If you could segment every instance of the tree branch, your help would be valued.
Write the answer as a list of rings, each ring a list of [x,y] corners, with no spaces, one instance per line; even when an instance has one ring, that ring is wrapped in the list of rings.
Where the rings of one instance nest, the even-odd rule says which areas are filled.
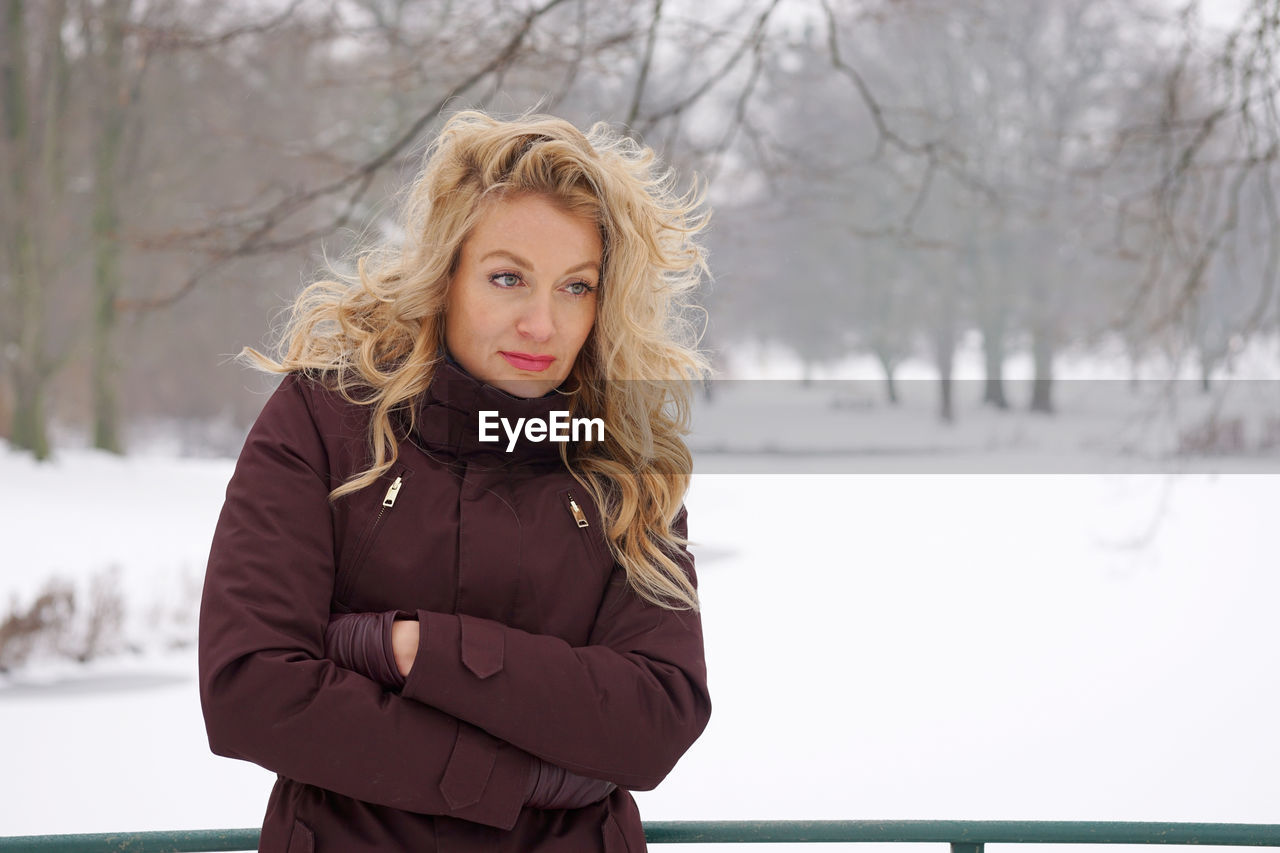
[[[627,126],[633,125],[639,114],[642,97],[652,62],[658,27],[662,12],[663,0],[654,0],[654,5],[646,40],[643,56],[632,98],[625,122]]]
[[[647,134],[653,127],[663,120],[682,114],[691,106],[699,101],[716,85],[728,75],[752,46],[761,38],[771,16],[781,0],[771,0],[768,6],[756,19],[748,32],[725,62],[688,95],[660,110],[647,114],[639,129],[641,135]]]
[[[159,241],[139,241],[140,245],[150,248],[173,248],[180,245],[215,241],[230,233],[239,232],[239,238],[229,247],[206,246],[201,250],[210,258],[172,292],[155,297],[118,301],[117,309],[132,311],[146,311],[169,307],[188,295],[217,270],[235,259],[300,247],[345,225],[377,174],[409,147],[450,102],[488,76],[500,72],[512,62],[537,20],[566,0],[549,0],[526,14],[518,28],[503,46],[494,51],[492,60],[470,74],[421,114],[385,148],[347,174],[333,181],[285,198],[263,211],[238,222],[231,222],[196,231],[170,235]],[[343,193],[351,190],[341,212],[327,223],[292,236],[272,240],[271,235],[302,211],[318,200]]]

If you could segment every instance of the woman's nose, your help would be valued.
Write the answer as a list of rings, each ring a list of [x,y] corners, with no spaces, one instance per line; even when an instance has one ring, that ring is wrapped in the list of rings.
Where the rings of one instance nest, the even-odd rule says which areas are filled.
[[[517,329],[518,333],[540,343],[546,341],[552,336],[555,326],[552,311],[551,295],[534,294],[523,307],[523,311],[517,321]]]

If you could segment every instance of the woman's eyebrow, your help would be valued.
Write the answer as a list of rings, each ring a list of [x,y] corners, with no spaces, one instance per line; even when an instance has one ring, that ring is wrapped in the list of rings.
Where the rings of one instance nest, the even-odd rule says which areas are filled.
[[[483,262],[494,256],[504,257],[518,265],[532,270],[535,266],[530,262],[516,253],[503,249],[495,249],[482,256],[478,261]],[[588,269],[593,269],[599,272],[600,268],[599,262],[593,261],[586,261],[565,271],[564,274],[569,274]]]
[[[532,263],[520,256],[507,250],[497,249],[484,254],[479,260],[482,262],[492,257],[498,256],[505,257],[520,266],[532,268]]]

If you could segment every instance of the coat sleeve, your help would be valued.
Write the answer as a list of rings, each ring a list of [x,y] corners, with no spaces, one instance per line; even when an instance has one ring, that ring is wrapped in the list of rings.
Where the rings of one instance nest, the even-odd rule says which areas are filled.
[[[628,789],[647,790],[657,786],[706,726],[710,714],[700,617],[693,611],[672,611],[646,603],[631,590],[621,567],[616,565],[587,646],[573,647],[558,637],[531,633],[475,616],[419,611],[420,634],[418,655],[401,694],[447,712],[544,759],[581,774],[611,781]],[[696,581],[691,555],[683,550],[679,558],[690,579]],[[682,537],[686,532],[683,507],[674,527]]]
[[[247,440],[231,480],[211,548],[201,604],[199,631],[199,688],[211,751],[253,762],[289,778],[368,802],[421,813],[447,815],[507,829],[513,827],[523,806],[534,758],[439,710],[385,691],[378,685],[323,658],[323,634],[329,618],[335,559],[327,454],[313,417],[307,383],[290,375],[268,402]]]

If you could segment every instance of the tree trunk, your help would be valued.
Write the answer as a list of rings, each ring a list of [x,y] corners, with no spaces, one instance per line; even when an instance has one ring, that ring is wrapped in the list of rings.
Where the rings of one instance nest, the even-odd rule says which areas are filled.
[[[1033,331],[1032,345],[1034,373],[1030,411],[1048,414],[1053,414],[1052,391],[1053,344],[1050,331],[1038,324]]]
[[[953,392],[953,373],[958,334],[957,330],[958,304],[959,296],[956,291],[957,286],[954,279],[946,279],[943,283],[943,289],[934,328],[934,342],[935,356],[939,373],[939,419],[945,423],[953,423],[955,419]]]
[[[11,439],[15,447],[29,451],[39,460],[47,459],[51,453],[46,421],[45,396],[45,381],[33,372],[24,372],[14,377],[14,403],[12,421]]]
[[[118,454],[123,452],[117,384],[119,369],[113,346],[117,322],[116,306],[121,280],[118,234],[119,220],[117,193],[118,164],[127,108],[129,102],[122,70],[125,24],[129,3],[110,5],[100,52],[101,66],[101,94],[98,99],[99,115],[95,145],[95,169],[93,230],[94,252],[94,313],[90,352],[93,411],[93,447]]]
[[[45,384],[49,377],[42,358],[44,347],[44,301],[36,271],[36,249],[33,238],[19,219],[14,226],[13,237],[15,241],[13,278],[20,324],[16,346],[9,357],[14,395],[11,440],[16,448],[31,451],[37,459],[47,459],[51,451],[47,428]]]
[[[884,372],[886,393],[889,404],[896,406],[899,402],[899,397],[897,392],[895,374],[895,366],[894,362],[885,351],[879,350],[875,354]]]
[[[0,442],[10,442],[13,424],[12,393],[11,385],[6,371],[0,371]]]
[[[1139,353],[1138,346],[1126,338],[1126,352],[1129,368],[1128,387],[1131,394],[1136,395],[1141,388],[1140,373],[1141,359]]]
[[[1199,359],[1200,373],[1200,383],[1202,392],[1208,394],[1211,390],[1211,377],[1217,360],[1209,354],[1205,348],[1201,346]]]
[[[0,307],[8,322],[0,321],[0,342],[14,390],[10,439],[16,448],[31,451],[38,460],[48,458],[51,452],[47,426],[48,385],[60,366],[47,352],[46,290],[52,277],[47,263],[49,209],[64,189],[63,133],[69,78],[61,31],[66,12],[66,0],[53,0],[36,7],[44,12],[46,41],[41,47],[43,76],[33,82],[28,69],[30,27],[26,15],[29,6],[21,0],[7,0],[0,37],[0,112],[9,178],[3,189],[3,211],[0,215],[0,238],[7,251],[11,301]],[[35,127],[43,129],[39,140],[32,136]],[[33,109],[43,109],[38,121],[33,119]]]
[[[1003,369],[1005,358],[1005,350],[1002,330],[993,323],[986,326],[982,331],[985,362],[985,377],[983,403],[1006,411],[1009,407],[1003,382]]]
[[[42,327],[41,295],[35,283],[35,249],[26,213],[29,200],[30,108],[27,89],[25,4],[20,0],[8,0],[4,9],[3,43],[0,48],[0,96],[3,100],[0,116],[3,120],[4,142],[7,151],[8,179],[0,215],[11,299],[0,318],[4,363],[11,378],[13,393],[10,438],[16,448],[33,451],[39,459],[49,455],[38,381],[40,334]]]
[[[939,419],[946,423],[953,423],[955,419],[954,408],[953,381],[955,346],[955,336],[949,328],[940,330],[935,340],[936,350],[936,359],[939,376]]]
[[[121,438],[117,385],[119,369],[113,346],[117,315],[115,308],[119,284],[118,257],[114,246],[107,248],[102,240],[95,248],[95,309],[91,340],[91,372],[93,415],[93,447],[118,454],[124,452]]]
[[[975,289],[975,299],[984,352],[984,384],[983,403],[1005,411],[1008,407],[1003,380],[1003,369],[1005,358],[1005,334],[1009,309],[1005,295],[1003,267],[999,261],[985,257],[979,246],[975,222],[971,221],[967,255]]]
[[[948,366],[948,372],[940,377],[939,418],[946,423],[954,423],[953,386],[953,379]]]

